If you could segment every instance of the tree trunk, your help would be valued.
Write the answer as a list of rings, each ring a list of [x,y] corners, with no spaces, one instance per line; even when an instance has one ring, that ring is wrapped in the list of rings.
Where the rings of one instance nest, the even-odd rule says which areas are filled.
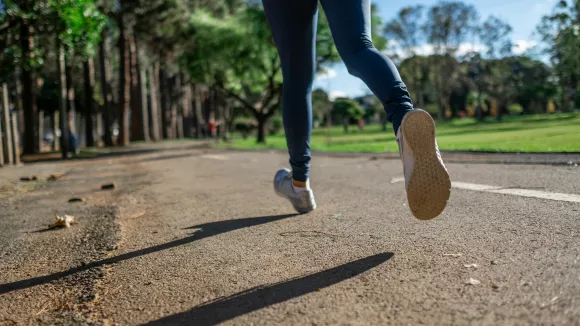
[[[478,91],[477,98],[477,107],[475,110],[475,115],[478,121],[483,121],[483,102],[481,99],[481,93],[482,92]]]
[[[413,83],[415,86],[415,91],[417,95],[417,99],[416,103],[418,104],[420,108],[424,110],[425,109],[424,104],[424,98],[423,91],[421,83],[422,75],[420,78],[420,73],[422,69],[420,63],[416,63],[416,59],[413,59],[413,72],[414,70],[413,79]]]
[[[201,91],[199,85],[195,85],[194,87],[195,109],[195,121],[196,125],[195,132],[195,136],[197,139],[201,138],[201,133],[202,119],[203,121],[202,114],[202,106]]]
[[[222,138],[221,137],[224,132],[224,126],[225,128],[224,121],[224,109],[225,107],[221,96],[218,89],[214,87],[214,96],[216,104],[216,117],[217,131],[218,137]]]
[[[192,103],[191,94],[191,88],[188,81],[183,74],[182,81],[182,91],[183,95],[182,102],[182,107],[180,113],[180,119],[179,123],[178,128],[180,127],[180,138],[190,137],[189,132],[186,133],[186,121],[190,117],[191,111],[191,101]]]
[[[229,132],[232,128],[233,118],[233,110],[231,105],[229,105],[228,101],[225,101],[223,105],[223,118],[224,122],[223,131],[222,137],[224,141],[228,141],[229,139]]]
[[[155,71],[154,78],[155,76],[156,93],[155,97],[157,102],[157,120],[159,131],[160,140],[164,138],[164,132],[165,128],[163,123],[164,119],[163,103],[162,96],[162,87],[160,83],[161,82],[160,73],[160,64],[157,62],[154,67]]]
[[[2,116],[0,120],[2,120],[2,127],[4,136],[2,140],[3,153],[0,152],[1,157],[4,153],[5,161],[9,164],[14,164],[14,151],[17,151],[17,148],[13,148],[13,138],[17,135],[12,135],[11,116],[9,101],[9,96],[7,84],[3,83],[0,90],[2,109]]]
[[[501,102],[503,103],[498,103],[497,119],[497,121],[501,121],[503,116],[504,112],[507,112],[507,103],[505,103]]]
[[[96,144],[94,145],[98,146],[102,146],[103,144],[102,140],[104,139],[102,138],[103,132],[103,116],[101,112],[98,112],[96,116]]]
[[[129,138],[130,134],[129,129],[130,96],[131,78],[129,66],[129,57],[127,49],[127,38],[124,26],[123,15],[121,14],[118,21],[119,31],[118,47],[119,53],[119,95],[118,100],[120,120],[120,126],[119,139],[117,144],[121,146],[125,146],[129,144]]]
[[[152,139],[150,139],[149,117],[148,100],[147,88],[146,81],[147,83],[146,73],[144,69],[139,65],[139,72],[140,78],[139,78],[141,101],[141,116],[142,120],[141,122],[143,130],[143,136],[145,141],[148,142]]]
[[[59,144],[59,138],[56,133],[59,128],[59,121],[58,117],[60,113],[59,110],[55,110],[51,116],[50,115],[50,120],[51,128],[53,132],[53,138],[51,146],[52,150],[52,151],[56,151],[60,149]]]
[[[131,82],[130,100],[131,104],[131,140],[146,140],[145,134],[144,129],[145,131],[143,116],[143,104],[141,92],[142,90],[141,84],[139,56],[137,49],[135,36],[132,33],[129,37],[130,70]]]
[[[94,65],[93,58],[89,58],[89,59],[83,62],[84,82],[85,108],[85,117],[86,147],[92,147],[96,146],[94,131],[94,124],[93,120],[94,116],[94,102],[93,95],[95,79]]]
[[[20,165],[20,151],[19,147],[20,141],[19,142],[18,118],[18,113],[14,112],[12,115],[11,131],[12,133],[12,146],[13,150],[14,160],[13,160],[15,165]]]
[[[439,104],[438,117],[440,120],[444,120],[445,118],[445,114],[446,108],[445,101],[442,97],[439,102],[440,102]]]
[[[348,132],[349,122],[349,118],[344,118],[343,121],[344,133],[347,134]]]
[[[73,82],[72,77],[72,68],[70,64],[70,60],[68,60],[65,69],[65,73],[67,92],[67,110],[68,114],[67,115],[68,131],[71,136],[77,136],[76,123],[76,118],[75,95],[75,91]]]
[[[39,151],[39,144],[37,144],[38,132],[36,96],[34,84],[35,79],[31,63],[34,59],[34,55],[33,51],[34,45],[34,41],[32,33],[32,27],[28,19],[24,18],[20,24],[20,43],[22,60],[21,61],[21,67],[20,80],[22,88],[22,106],[24,117],[24,135],[23,150],[24,154],[31,154]],[[29,1],[24,0],[21,7],[24,12],[29,12]]]
[[[417,91],[418,98],[419,102],[418,100],[419,109],[420,108],[424,110],[425,110],[424,92],[421,86],[420,86]]]
[[[155,141],[160,141],[160,129],[159,120],[157,92],[156,81],[154,69],[152,66],[148,68],[149,82],[150,101],[151,109],[151,115],[150,119],[151,123],[151,138]]]
[[[44,139],[43,140],[44,128],[44,110],[38,110],[38,118],[37,116],[38,124],[38,128],[36,132],[37,136],[38,136],[37,143],[39,147],[39,152],[42,151],[42,147]]]
[[[60,147],[63,159],[67,159],[68,149],[68,129],[67,123],[68,121],[66,112],[67,108],[67,96],[65,59],[65,55],[63,47],[57,38],[58,48],[57,57],[57,65],[59,80],[59,121],[61,134],[60,139]]]
[[[443,120],[445,117],[445,95],[443,89],[443,83],[446,82],[442,80],[443,76],[444,68],[443,70],[444,63],[438,63],[437,66],[437,75],[435,78],[435,88],[438,99],[439,105],[438,115],[438,119]]]
[[[170,139],[170,120],[171,122],[170,113],[169,100],[167,76],[166,72],[164,68],[160,67],[158,75],[159,80],[158,87],[159,85],[160,99],[161,122],[162,128],[162,135],[163,139]]]
[[[181,98],[181,82],[178,74],[174,79],[169,88],[170,92],[170,96],[169,100],[170,104],[170,138],[175,140],[178,136],[177,126],[178,116],[178,107],[180,106]]]
[[[179,94],[179,101],[176,105],[177,109],[176,124],[176,138],[180,139],[184,138],[184,124],[183,126],[184,118],[184,113],[186,112],[188,104],[188,98],[186,89],[188,89],[183,85],[186,83],[184,78],[181,73],[177,75],[177,80],[176,87]]]
[[[267,121],[266,117],[262,114],[260,114],[256,116],[256,117],[258,124],[257,143],[261,144],[265,144],[266,142],[266,125]]]
[[[109,91],[111,76],[109,56],[108,35],[107,31],[104,29],[101,34],[101,40],[99,44],[99,55],[100,77],[101,90],[104,103],[103,104],[102,116],[104,124],[104,142],[105,146],[113,146],[113,141],[112,122],[113,116],[111,110],[111,95]]]
[[[21,79],[17,79],[16,82],[16,103],[18,110],[18,123],[19,131],[24,137],[25,129],[25,124],[24,113],[23,104],[22,97],[23,99],[22,92]]]

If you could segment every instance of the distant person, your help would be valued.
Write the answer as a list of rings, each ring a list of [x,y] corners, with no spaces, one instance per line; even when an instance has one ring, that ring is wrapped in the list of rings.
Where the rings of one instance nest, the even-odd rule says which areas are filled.
[[[214,119],[210,119],[207,125],[207,127],[209,134],[210,138],[214,138],[216,136],[217,132],[217,124],[215,120]]]
[[[420,219],[431,219],[443,212],[450,195],[450,178],[442,160],[436,143],[434,121],[428,113],[422,110],[414,110],[411,97],[396,68],[389,58],[374,48],[371,38],[371,0],[320,0],[327,17],[338,51],[351,74],[362,79],[384,105],[388,121],[392,123],[396,134],[403,163],[406,188],[409,206],[413,214]],[[298,212],[306,213],[317,208],[309,181],[310,161],[310,138],[312,127],[312,105],[311,100],[313,81],[316,69],[316,35],[318,0],[262,0],[267,18],[280,56],[284,83],[282,108],[283,120],[292,170],[284,169],[277,172],[274,179],[274,187],[277,194],[289,200]]]

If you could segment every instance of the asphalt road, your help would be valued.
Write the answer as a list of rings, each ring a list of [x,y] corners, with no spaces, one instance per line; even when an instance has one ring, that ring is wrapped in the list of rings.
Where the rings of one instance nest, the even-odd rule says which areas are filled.
[[[0,170],[0,181],[8,180],[31,169],[46,174],[52,169],[66,170],[69,174],[25,193],[11,189],[0,201],[0,324],[209,325],[389,325],[580,325],[580,166],[472,164],[448,164],[454,186],[445,213],[433,221],[420,221],[411,216],[407,206],[400,161],[367,156],[338,158],[319,155],[314,158],[311,182],[319,208],[308,215],[295,215],[290,204],[273,194],[272,178],[276,170],[287,165],[287,158],[278,152],[233,152],[192,149],[51,165],[40,165]],[[79,223],[69,229],[45,230],[52,213],[76,214]],[[100,191],[100,183],[116,181],[116,190]],[[72,195],[82,197],[87,201],[71,205],[66,202]]]

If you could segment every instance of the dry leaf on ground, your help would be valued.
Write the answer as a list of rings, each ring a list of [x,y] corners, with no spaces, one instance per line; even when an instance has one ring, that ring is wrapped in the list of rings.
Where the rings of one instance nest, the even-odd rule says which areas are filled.
[[[65,215],[63,216],[56,216],[54,217],[55,221],[51,224],[48,226],[52,228],[60,227],[64,227],[69,228],[72,224],[76,223],[75,220],[75,216]]]
[[[481,284],[481,281],[471,278],[465,282],[465,284],[470,285],[477,285]]]
[[[52,174],[47,178],[47,181],[55,181],[59,179],[64,176],[67,172],[60,172]]]

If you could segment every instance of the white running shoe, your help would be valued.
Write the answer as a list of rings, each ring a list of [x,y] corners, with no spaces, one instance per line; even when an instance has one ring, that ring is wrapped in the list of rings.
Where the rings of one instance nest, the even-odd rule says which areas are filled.
[[[273,185],[274,183],[274,189],[277,195],[287,199],[299,213],[307,213],[315,209],[316,205],[312,189],[307,189],[307,190],[299,193],[294,190],[292,183],[291,171],[287,169],[280,169],[275,175]]]
[[[414,216],[421,220],[433,219],[442,213],[450,196],[451,183],[449,175],[440,154],[435,135],[435,124],[429,113],[417,109],[406,114],[397,133],[397,140],[404,169],[405,183],[409,207]]]

